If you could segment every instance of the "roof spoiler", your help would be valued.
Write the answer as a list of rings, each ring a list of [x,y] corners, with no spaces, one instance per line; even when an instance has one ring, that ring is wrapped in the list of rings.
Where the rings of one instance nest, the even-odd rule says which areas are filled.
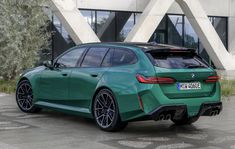
[[[153,50],[155,49],[144,51],[147,53],[189,53],[196,54],[196,50],[194,49],[168,49],[164,48],[162,49],[157,49]]]

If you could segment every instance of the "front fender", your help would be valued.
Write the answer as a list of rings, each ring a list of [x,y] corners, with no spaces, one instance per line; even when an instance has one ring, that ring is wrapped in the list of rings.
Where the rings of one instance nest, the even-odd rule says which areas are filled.
[[[18,80],[17,85],[18,87],[19,82],[23,80],[27,80],[29,81],[31,85],[33,90],[33,94],[35,98],[36,98],[38,94],[37,90],[38,92],[38,86],[40,78],[40,75],[42,71],[46,69],[46,67],[42,66],[38,67],[35,68],[31,69],[30,69],[26,71],[20,75],[20,79]]]

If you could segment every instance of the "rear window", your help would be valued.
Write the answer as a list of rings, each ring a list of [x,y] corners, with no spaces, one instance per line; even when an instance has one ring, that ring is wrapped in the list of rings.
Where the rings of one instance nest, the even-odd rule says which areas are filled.
[[[208,66],[200,57],[193,53],[176,53],[178,52],[172,53],[160,53],[154,52],[156,53],[147,53],[149,58],[150,58],[153,64],[158,67],[172,69],[185,69],[202,68],[208,68]]]

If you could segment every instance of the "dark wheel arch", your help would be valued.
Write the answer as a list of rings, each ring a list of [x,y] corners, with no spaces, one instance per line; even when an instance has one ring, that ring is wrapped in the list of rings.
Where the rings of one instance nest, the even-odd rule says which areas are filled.
[[[123,129],[127,126],[128,122],[122,121],[120,116],[118,103],[116,99],[115,95],[109,88],[105,87],[99,87],[101,88],[97,89],[96,93],[94,95],[92,103],[92,114],[95,122],[96,122],[97,126],[99,126],[102,130],[112,132],[119,131]],[[99,121],[95,118],[98,116],[94,113],[94,109],[97,105],[96,106],[97,102],[97,96],[100,96],[98,95],[103,93],[102,92],[110,93],[108,94],[112,96],[108,96],[111,97],[114,102],[115,107],[116,111],[116,115],[112,122],[111,122],[112,124],[106,128],[103,127],[98,124],[99,122],[96,121]],[[106,97],[107,99],[107,96]]]
[[[22,82],[22,81],[29,81],[30,82],[29,79],[25,77],[22,77],[19,81],[18,80],[17,87],[21,81]],[[30,84],[31,84],[31,83]]]
[[[37,113],[41,111],[42,109],[38,107],[34,107],[36,106],[33,104],[33,91],[32,86],[30,82],[27,78],[22,78],[22,80],[21,78],[17,84],[16,92],[15,96],[16,94],[16,101],[18,106],[20,110],[26,113]],[[30,91],[25,92],[28,94],[31,94],[30,96],[32,96],[31,99],[31,104],[32,102],[31,107],[32,108],[27,109],[23,109],[20,105],[18,96],[19,94],[18,95],[19,91],[19,87],[20,89],[22,84],[26,84],[28,85],[30,90],[31,90],[31,93],[29,93]],[[30,95],[26,95],[28,96]]]

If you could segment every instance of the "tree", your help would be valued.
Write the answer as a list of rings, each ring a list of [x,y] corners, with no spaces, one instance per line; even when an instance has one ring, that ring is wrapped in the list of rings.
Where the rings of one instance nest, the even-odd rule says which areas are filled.
[[[35,66],[35,64],[39,59],[39,54],[41,50],[49,49],[49,42],[50,34],[47,30],[48,24],[48,18],[44,11],[42,6],[45,4],[46,0],[1,0],[0,3],[0,75],[6,80],[14,79],[24,70]]]

